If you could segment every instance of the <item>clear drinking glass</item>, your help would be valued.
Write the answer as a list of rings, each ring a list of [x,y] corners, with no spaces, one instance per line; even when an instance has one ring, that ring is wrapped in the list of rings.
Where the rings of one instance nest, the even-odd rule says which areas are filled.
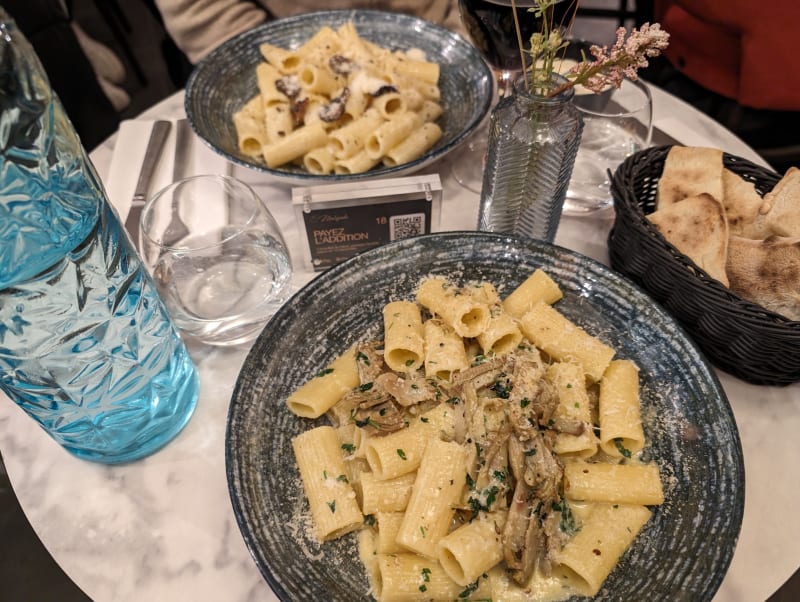
[[[598,95],[578,86],[572,102],[583,116],[584,126],[582,137],[562,213],[569,215],[587,214],[610,207],[613,203],[609,190],[610,182],[609,171],[613,174],[617,167],[630,155],[649,146],[652,132],[652,97],[647,85],[640,81],[633,81],[625,79],[619,89],[611,88]]]
[[[218,175],[201,175],[178,181],[157,192],[146,204],[141,214],[140,231],[142,253],[160,294],[176,325],[186,335],[211,345],[239,345],[256,337],[272,315],[287,298],[292,274],[291,261],[278,225],[263,201],[249,186],[231,177]]]

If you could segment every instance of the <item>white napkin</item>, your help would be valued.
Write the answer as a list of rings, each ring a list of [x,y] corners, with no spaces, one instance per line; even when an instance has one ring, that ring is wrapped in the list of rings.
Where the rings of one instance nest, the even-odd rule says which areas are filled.
[[[154,122],[150,120],[125,120],[120,125],[108,174],[104,183],[110,202],[116,209],[123,223],[128,214],[151,131]],[[189,148],[191,155],[186,167],[184,177],[202,174],[230,174],[231,163],[213,151],[192,132]],[[153,175],[148,192],[148,197],[172,182],[173,169],[175,154],[175,121],[172,126]]]

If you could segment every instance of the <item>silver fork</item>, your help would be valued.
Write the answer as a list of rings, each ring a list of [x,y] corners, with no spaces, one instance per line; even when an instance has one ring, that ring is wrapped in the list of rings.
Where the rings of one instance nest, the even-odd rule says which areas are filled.
[[[187,168],[191,155],[192,133],[187,119],[179,119],[175,125],[176,140],[172,181],[175,182],[187,176]],[[180,215],[178,206],[173,203],[170,221],[163,235],[164,243],[169,246],[174,246],[189,234],[189,230]]]

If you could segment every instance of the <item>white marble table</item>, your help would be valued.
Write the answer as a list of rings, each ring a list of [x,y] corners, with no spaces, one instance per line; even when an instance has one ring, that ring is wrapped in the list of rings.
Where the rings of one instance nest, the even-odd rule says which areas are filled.
[[[36,533],[66,574],[96,602],[168,600],[172,602],[267,601],[276,599],[252,561],[235,522],[227,490],[224,459],[224,437],[227,408],[238,370],[247,351],[198,348],[191,350],[201,373],[201,394],[196,412],[186,429],[167,448],[140,462],[112,468],[81,461],[66,453],[8,399],[0,399],[0,447],[14,491]],[[800,466],[796,461],[796,436],[800,429],[800,384],[784,388],[752,386],[724,373],[718,373],[737,420],[743,446],[746,472],[746,504],[740,539],[731,566],[714,602],[763,601],[800,566],[800,518],[794,508],[800,493]],[[687,145],[713,145],[756,161],[761,160],[737,138],[695,110],[658,90],[654,90],[655,125]],[[299,287],[314,276],[300,265],[300,239],[291,209],[289,187],[268,183],[263,176],[234,167],[233,173],[254,185],[268,201],[290,245],[296,268],[294,285]],[[563,218],[556,242],[607,263],[606,236],[611,224],[610,214],[584,218]],[[450,177],[447,161],[424,171],[441,173],[444,184],[441,230],[474,229],[477,219],[478,196],[461,189]],[[141,118],[178,118],[184,115],[180,93],[148,110]],[[91,154],[106,184],[114,145],[114,138]],[[12,553],[13,542],[3,542],[4,554]],[[449,161],[461,160],[457,153]]]

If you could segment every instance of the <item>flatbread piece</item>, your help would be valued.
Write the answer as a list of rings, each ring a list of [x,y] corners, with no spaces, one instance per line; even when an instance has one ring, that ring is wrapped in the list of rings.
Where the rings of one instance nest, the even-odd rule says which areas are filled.
[[[784,237],[800,237],[800,169],[792,166],[771,191],[764,196],[764,206],[761,211],[764,216],[764,222],[770,233]]]
[[[709,193],[703,193],[682,200],[652,213],[647,216],[665,238],[681,252],[691,259],[710,276],[718,280],[726,286],[729,285],[726,269],[728,238],[728,226],[723,206]]]
[[[781,314],[792,320],[800,320],[800,238],[772,236],[764,240],[755,240],[731,235],[729,242],[727,268],[731,289],[739,295],[770,310]]]
[[[765,201],[756,190],[755,185],[727,168],[723,168],[722,176],[723,190],[722,204],[725,210],[730,234],[747,238],[762,239],[770,235],[765,222],[765,216],[760,212]]]
[[[723,196],[722,172],[723,168],[723,150],[714,148],[673,146],[667,154],[661,176],[658,183],[656,207],[659,210],[687,198],[706,192],[721,202]]]

